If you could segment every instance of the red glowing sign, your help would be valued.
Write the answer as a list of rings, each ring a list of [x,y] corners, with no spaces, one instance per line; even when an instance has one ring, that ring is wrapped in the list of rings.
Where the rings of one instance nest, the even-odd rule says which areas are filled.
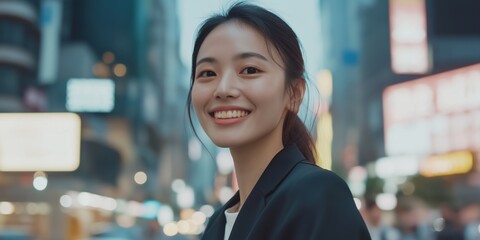
[[[429,69],[429,61],[427,41],[425,0],[390,0],[390,32],[391,54],[391,61],[393,72],[400,74],[419,74],[426,73]]]
[[[386,89],[383,94],[385,141],[387,155],[418,154],[427,154],[442,153],[456,150],[475,149],[480,149],[480,64],[470,66],[391,86]]]

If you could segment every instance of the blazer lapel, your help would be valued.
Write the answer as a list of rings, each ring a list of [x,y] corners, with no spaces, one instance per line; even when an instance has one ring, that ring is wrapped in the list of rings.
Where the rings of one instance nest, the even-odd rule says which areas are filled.
[[[247,239],[250,232],[254,226],[257,218],[264,208],[266,203],[265,200],[268,194],[274,190],[288,174],[296,164],[305,159],[305,158],[299,150],[296,145],[290,145],[281,150],[273,159],[262,174],[255,186],[242,207],[236,220],[229,238],[229,240],[243,240]],[[225,217],[223,214],[223,224],[218,224],[225,228]],[[238,192],[236,195],[238,199],[229,206],[232,206],[239,201]],[[222,213],[229,207],[224,208]],[[235,197],[228,201],[231,202]],[[222,238],[224,233],[222,229]]]
[[[209,240],[223,240],[224,238],[225,230],[226,218],[224,213],[226,209],[227,209],[238,203],[240,199],[239,197],[239,193],[237,190],[237,192],[221,209],[217,211],[218,215],[216,216],[212,216],[211,220],[209,220],[213,222],[209,223],[208,227],[203,234],[202,239]]]

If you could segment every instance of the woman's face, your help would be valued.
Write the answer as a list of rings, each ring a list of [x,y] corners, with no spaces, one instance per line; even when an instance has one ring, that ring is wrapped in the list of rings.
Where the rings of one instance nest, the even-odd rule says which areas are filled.
[[[283,121],[289,101],[289,95],[285,88],[285,77],[284,70],[278,64],[284,64],[274,46],[267,47],[265,39],[257,30],[245,24],[238,22],[228,22],[218,26],[206,37],[199,50],[195,72],[195,78],[192,90],[192,102],[198,118],[204,130],[214,143],[221,147],[236,147],[245,146],[263,141],[274,141],[270,144],[282,144],[282,133]]]

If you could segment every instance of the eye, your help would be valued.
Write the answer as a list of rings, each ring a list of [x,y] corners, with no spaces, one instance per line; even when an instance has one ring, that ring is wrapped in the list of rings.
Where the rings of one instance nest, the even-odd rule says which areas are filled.
[[[244,68],[241,72],[241,74],[256,74],[261,72],[260,70],[254,67],[248,67]]]
[[[216,76],[215,72],[208,70],[207,70],[200,72],[197,76],[197,78],[203,77],[206,78]]]

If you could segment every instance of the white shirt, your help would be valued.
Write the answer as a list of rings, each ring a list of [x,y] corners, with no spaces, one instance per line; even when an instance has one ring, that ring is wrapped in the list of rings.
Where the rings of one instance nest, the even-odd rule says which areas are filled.
[[[226,210],[225,211],[224,213],[226,218],[225,231],[224,240],[228,240],[234,224],[238,215],[238,211],[236,212],[235,213],[233,209],[237,207],[235,206],[231,208]]]

